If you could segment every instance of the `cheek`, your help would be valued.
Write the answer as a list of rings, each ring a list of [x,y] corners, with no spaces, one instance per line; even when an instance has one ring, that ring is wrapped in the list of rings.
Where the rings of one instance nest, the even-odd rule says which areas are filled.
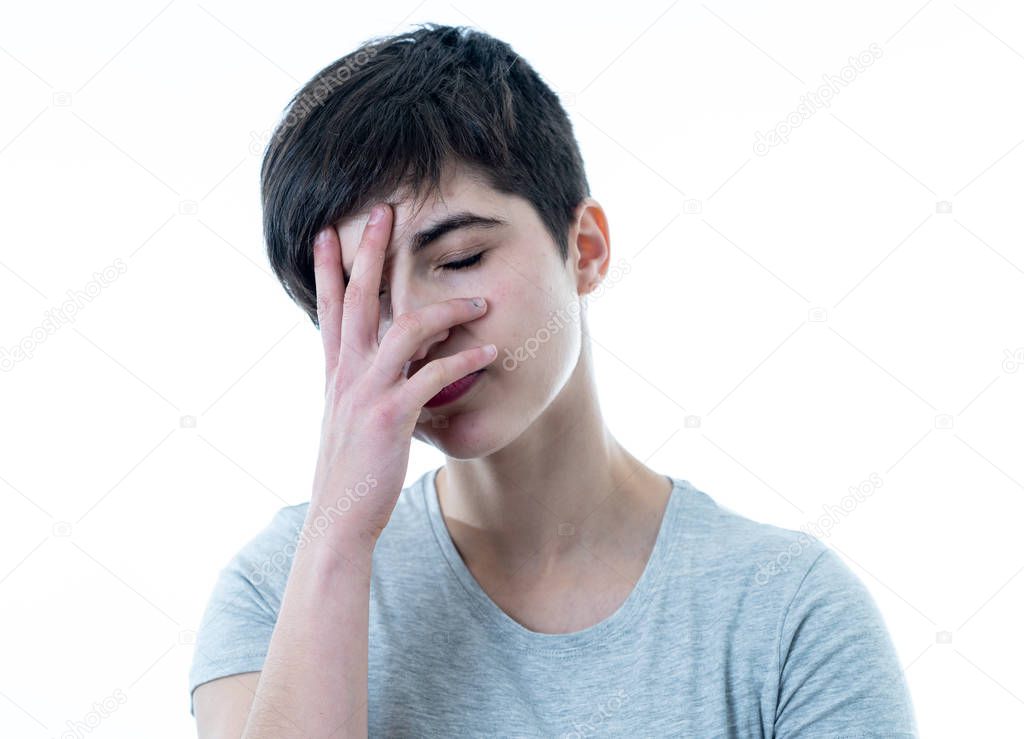
[[[517,295],[510,287],[509,283],[502,281],[496,285],[492,286],[485,297],[490,301],[498,305],[505,305],[517,301]]]
[[[573,296],[566,294],[566,286],[557,269],[544,260],[528,261],[518,260],[507,270],[479,287],[489,304],[488,312],[480,322],[481,330],[488,340],[495,341],[513,351],[528,344],[535,346],[540,342],[558,344],[570,339],[562,334],[571,328],[572,310],[565,305]],[[544,355],[552,355],[551,349],[561,350],[546,345]]]
[[[556,298],[545,295],[540,288],[523,283],[525,290],[505,289],[489,293],[494,312],[491,324],[481,324],[481,335],[488,340],[498,343],[500,355],[505,357],[504,350],[508,351],[530,366],[529,373],[540,372],[545,375],[550,372],[559,373],[553,367],[568,361],[573,350],[574,336],[579,331],[571,311],[556,303]]]

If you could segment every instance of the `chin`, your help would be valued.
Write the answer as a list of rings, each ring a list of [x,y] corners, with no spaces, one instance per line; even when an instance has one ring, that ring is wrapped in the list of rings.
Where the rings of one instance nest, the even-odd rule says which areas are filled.
[[[488,456],[504,446],[504,442],[490,425],[494,416],[479,409],[449,415],[437,414],[417,425],[414,436],[442,452],[446,457],[457,460],[469,460]]]

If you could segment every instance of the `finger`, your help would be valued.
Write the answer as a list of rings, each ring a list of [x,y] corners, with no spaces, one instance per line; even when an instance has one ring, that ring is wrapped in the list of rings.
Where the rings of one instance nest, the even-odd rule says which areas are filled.
[[[498,355],[492,344],[466,350],[453,355],[431,361],[405,382],[402,392],[408,402],[414,404],[413,413],[418,414],[423,405],[447,385],[490,364]],[[492,349],[493,353],[487,350]]]
[[[327,377],[333,376],[339,361],[343,305],[345,289],[342,272],[340,243],[334,225],[329,225],[318,233],[313,246],[313,255],[316,301],[318,321],[324,349]]]
[[[344,347],[353,347],[359,354],[372,356],[378,344],[380,314],[379,293],[384,260],[390,238],[392,221],[390,205],[382,203],[375,206],[383,210],[372,211],[363,232],[353,261],[352,272],[346,289],[345,308],[346,315],[341,326],[341,342]],[[379,220],[374,220],[375,213],[379,215]]]
[[[429,305],[398,317],[382,338],[374,364],[381,372],[382,376],[393,380],[400,376],[405,376],[408,363],[420,357],[414,356],[427,339],[437,336],[444,336],[451,327],[477,319],[485,313],[487,305],[483,298],[453,298]]]

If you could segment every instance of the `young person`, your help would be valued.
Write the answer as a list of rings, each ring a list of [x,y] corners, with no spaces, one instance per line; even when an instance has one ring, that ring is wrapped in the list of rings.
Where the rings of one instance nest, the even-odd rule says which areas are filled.
[[[271,263],[285,290],[321,331],[326,361],[325,408],[312,500],[284,508],[221,570],[197,635],[189,688],[200,737],[492,736],[913,737],[917,733],[909,694],[882,616],[862,583],[837,555],[812,536],[746,519],[682,479],[650,469],[622,446],[601,418],[583,299],[600,283],[611,262],[608,217],[590,192],[570,123],[555,94],[507,44],[470,29],[428,25],[393,37],[373,40],[320,72],[293,99],[266,151],[262,173],[265,235]],[[445,453],[445,464],[403,487],[413,436]],[[654,320],[646,327],[655,341],[672,339]]]

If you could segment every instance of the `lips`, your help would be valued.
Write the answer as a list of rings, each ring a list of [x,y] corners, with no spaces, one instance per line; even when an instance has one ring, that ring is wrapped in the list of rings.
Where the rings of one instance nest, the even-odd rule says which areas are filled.
[[[446,386],[428,401],[423,405],[426,407],[435,407],[453,402],[464,395],[473,386],[477,383],[484,372],[486,368],[482,368],[453,382]]]

